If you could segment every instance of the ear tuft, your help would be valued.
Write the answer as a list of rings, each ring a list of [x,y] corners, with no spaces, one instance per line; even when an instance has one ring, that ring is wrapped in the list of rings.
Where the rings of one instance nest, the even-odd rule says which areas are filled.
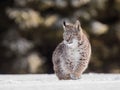
[[[63,22],[63,26],[65,27],[66,26],[66,22],[64,20]]]
[[[64,20],[62,25],[64,30],[66,30],[66,22]]]

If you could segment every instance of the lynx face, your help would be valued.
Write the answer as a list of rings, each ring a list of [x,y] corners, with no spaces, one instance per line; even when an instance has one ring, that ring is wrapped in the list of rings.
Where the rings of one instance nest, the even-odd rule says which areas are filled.
[[[63,26],[64,30],[63,37],[64,41],[69,44],[74,43],[72,42],[76,39],[77,41],[78,36],[79,38],[80,32],[80,23],[78,22],[74,23],[76,24],[72,24],[64,22],[63,21]]]

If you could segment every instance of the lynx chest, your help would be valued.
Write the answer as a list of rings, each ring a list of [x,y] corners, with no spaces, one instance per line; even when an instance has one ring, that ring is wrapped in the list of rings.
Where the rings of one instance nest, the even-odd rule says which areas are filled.
[[[66,42],[66,52],[65,59],[66,57],[65,61],[73,63],[75,66],[76,64],[76,63],[80,62],[81,56],[81,54],[80,54],[82,51],[81,47],[78,45],[78,40],[74,39],[72,43],[71,44],[67,44]]]
[[[81,56],[80,53],[79,48],[71,48],[67,50],[67,55],[66,55],[68,59],[69,59],[74,62],[78,62],[79,61]]]

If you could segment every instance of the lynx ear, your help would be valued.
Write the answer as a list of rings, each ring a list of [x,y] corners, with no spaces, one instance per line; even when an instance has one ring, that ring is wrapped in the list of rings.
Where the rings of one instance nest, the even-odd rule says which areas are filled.
[[[64,30],[65,30],[66,26],[66,22],[64,20],[62,25]]]
[[[76,30],[77,28],[79,31],[81,26],[79,21],[78,19],[75,23]]]
[[[66,27],[66,23],[67,22],[63,21],[63,27]]]

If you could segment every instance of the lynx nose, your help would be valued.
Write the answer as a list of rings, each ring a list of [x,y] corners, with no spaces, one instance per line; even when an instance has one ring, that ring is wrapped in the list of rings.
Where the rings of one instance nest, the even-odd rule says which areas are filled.
[[[68,44],[71,44],[73,41],[70,39],[68,39],[66,40]]]

